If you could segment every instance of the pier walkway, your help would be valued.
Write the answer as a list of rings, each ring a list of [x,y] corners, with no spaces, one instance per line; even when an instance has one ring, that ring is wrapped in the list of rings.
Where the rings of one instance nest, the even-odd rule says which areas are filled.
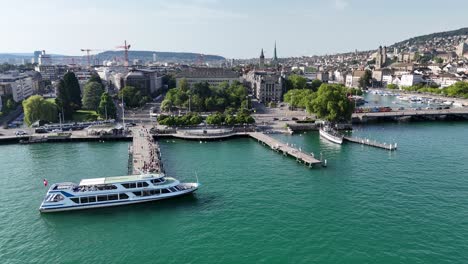
[[[388,112],[364,113],[355,113],[351,116],[354,118],[362,119],[365,118],[373,118],[384,117],[388,118],[407,117],[428,117],[432,116],[451,115],[468,115],[468,107],[464,107],[462,108],[443,109],[439,110],[433,109],[409,110],[411,109]]]
[[[249,136],[268,146],[272,149],[276,151],[281,152],[285,155],[288,155],[295,158],[299,162],[301,162],[310,167],[315,165],[323,163],[319,160],[318,160],[311,154],[305,153],[299,150],[281,142],[263,133],[257,132],[248,133]]]
[[[393,144],[380,143],[376,141],[372,140],[354,137],[346,137],[345,135],[344,140],[354,143],[370,146],[374,147],[388,150],[393,151],[397,149],[397,143]]]
[[[154,139],[149,130],[143,127],[133,130],[133,143],[129,149],[131,161],[129,165],[129,172],[133,174],[140,174],[141,172],[156,173],[163,173],[164,171],[163,166],[161,161],[161,157],[159,145]]]

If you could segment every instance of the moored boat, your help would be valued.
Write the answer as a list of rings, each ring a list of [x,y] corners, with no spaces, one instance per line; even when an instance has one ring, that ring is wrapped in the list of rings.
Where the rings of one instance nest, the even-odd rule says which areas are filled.
[[[111,177],[102,178],[84,179],[78,184],[68,182],[53,184],[49,189],[39,209],[42,212],[53,212],[106,207],[139,203],[171,198],[195,192],[199,188],[199,183],[182,183],[178,180],[173,178],[167,177],[163,174],[143,174],[141,175],[135,175]]]
[[[334,143],[338,144],[342,144],[344,136],[342,135],[337,131],[329,126],[325,126],[321,128],[320,128],[319,132],[321,137],[326,139]]]

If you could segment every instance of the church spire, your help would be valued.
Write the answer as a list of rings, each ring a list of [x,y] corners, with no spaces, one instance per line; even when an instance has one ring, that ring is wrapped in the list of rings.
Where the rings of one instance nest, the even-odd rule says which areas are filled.
[[[275,40],[274,51],[273,61],[277,62],[278,58],[277,57],[277,53],[276,42]]]

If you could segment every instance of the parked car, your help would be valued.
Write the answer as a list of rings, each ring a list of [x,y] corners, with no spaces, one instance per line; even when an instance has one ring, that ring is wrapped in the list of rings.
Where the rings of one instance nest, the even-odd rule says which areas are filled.
[[[15,132],[15,135],[18,136],[27,135],[27,132],[26,132],[22,130],[19,130]]]
[[[61,129],[54,129],[50,132],[56,133],[60,133],[64,131]]]
[[[299,119],[295,117],[292,117],[293,122],[294,121],[298,121]]]
[[[275,117],[274,119],[273,117],[273,121],[278,121],[279,119]]]
[[[48,133],[48,130],[44,127],[39,127],[35,129],[35,133],[41,134],[44,133]]]
[[[132,127],[136,126],[136,123],[132,123],[134,122],[126,124],[127,127]]]
[[[288,121],[288,118],[283,118],[280,120],[284,121]]]

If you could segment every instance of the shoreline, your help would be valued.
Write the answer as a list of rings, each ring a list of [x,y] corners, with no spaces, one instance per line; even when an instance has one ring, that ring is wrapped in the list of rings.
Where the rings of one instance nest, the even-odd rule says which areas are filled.
[[[463,122],[468,121],[468,114],[454,115],[441,114],[434,116],[425,116],[422,112],[421,115],[405,116],[375,116],[353,117],[352,124],[361,126],[378,124],[381,123],[403,123],[426,122]],[[232,132],[221,135],[192,135],[184,136],[178,133],[160,134],[152,134],[153,138],[158,139],[179,139],[191,141],[219,141],[227,139],[249,137],[248,133],[244,132]],[[48,139],[44,142],[30,143],[25,143],[25,145],[47,143],[68,143],[91,142],[104,142],[109,141],[132,142],[134,138],[130,135],[122,136],[106,136],[102,137],[88,136],[54,137]],[[19,144],[21,140],[27,140],[31,137],[44,137],[43,133],[39,135],[35,134],[30,136],[0,136],[0,145]],[[318,131],[318,128],[316,124],[300,124],[295,123],[287,125],[293,132],[310,131]],[[276,129],[264,130],[263,133],[268,134],[291,134],[286,127],[285,129]],[[352,125],[346,127],[342,130],[352,130]]]

